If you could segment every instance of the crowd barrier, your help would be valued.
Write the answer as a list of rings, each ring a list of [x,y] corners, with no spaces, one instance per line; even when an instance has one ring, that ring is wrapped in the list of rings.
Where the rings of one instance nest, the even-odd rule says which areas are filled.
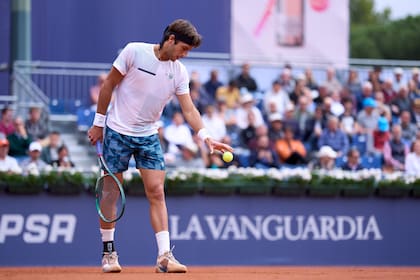
[[[420,265],[420,225],[418,221],[420,206],[418,199],[408,198],[358,197],[360,198],[299,196],[293,197],[242,195],[191,195],[187,196],[168,196],[169,225],[176,256],[187,265],[381,265],[414,266]],[[37,195],[22,195],[0,194],[0,266],[84,266],[99,265],[102,247],[93,195],[86,193],[75,195],[53,195],[45,192]],[[122,265],[154,265],[157,252],[154,235],[149,222],[148,202],[144,196],[128,196],[126,211],[116,230],[117,248]]]

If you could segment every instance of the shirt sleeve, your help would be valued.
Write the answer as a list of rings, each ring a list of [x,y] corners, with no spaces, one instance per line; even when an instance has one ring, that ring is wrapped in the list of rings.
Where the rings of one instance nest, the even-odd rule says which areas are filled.
[[[126,75],[133,64],[135,55],[133,43],[128,43],[123,49],[115,60],[113,64],[113,65],[122,75]]]
[[[179,71],[176,82],[176,93],[177,95],[188,94],[190,93],[189,84],[189,76],[187,71],[184,65],[182,64],[180,64]]]

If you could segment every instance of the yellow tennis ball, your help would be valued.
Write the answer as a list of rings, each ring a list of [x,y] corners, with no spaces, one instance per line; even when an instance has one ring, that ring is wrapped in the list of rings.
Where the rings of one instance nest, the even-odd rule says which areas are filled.
[[[227,161],[227,163],[232,161],[233,159],[233,154],[231,152],[227,151],[223,153],[222,158],[226,163]]]

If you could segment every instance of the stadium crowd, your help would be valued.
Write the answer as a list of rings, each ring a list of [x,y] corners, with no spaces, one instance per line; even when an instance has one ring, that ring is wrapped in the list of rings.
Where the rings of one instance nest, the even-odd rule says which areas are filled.
[[[290,65],[285,65],[268,90],[259,89],[258,82],[251,74],[251,66],[247,63],[242,65],[240,73],[225,84],[219,80],[218,70],[211,70],[208,80],[202,81],[197,72],[193,71],[190,76],[190,91],[193,101],[203,117],[203,122],[215,139],[228,143],[235,148],[234,162],[224,163],[219,154],[210,154],[185,122],[176,99],[172,100],[164,110],[159,126],[159,133],[167,167],[225,168],[232,164],[240,167],[273,168],[306,166],[311,169],[330,169],[359,170],[365,168],[380,168],[385,172],[402,171],[412,175],[420,174],[420,70],[414,67],[409,73],[400,68],[393,69],[393,76],[382,80],[381,67],[374,67],[366,80],[360,80],[357,70],[349,70],[345,80],[339,78],[332,67],[326,68],[326,80],[322,82],[315,79],[309,67],[297,75]],[[50,131],[46,122],[42,120],[40,108],[31,108],[26,119],[14,115],[11,108],[6,107],[1,111],[0,128],[0,171],[27,173],[33,164],[66,167],[72,167],[68,149],[61,141],[59,131]],[[90,110],[95,111],[95,97],[99,91],[102,74],[98,79],[98,85],[92,86],[90,94],[92,99]]]

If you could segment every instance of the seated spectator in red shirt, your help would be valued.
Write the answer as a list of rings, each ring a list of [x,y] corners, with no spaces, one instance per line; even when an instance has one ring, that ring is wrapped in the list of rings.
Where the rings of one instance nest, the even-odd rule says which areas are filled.
[[[373,146],[371,150],[369,151],[371,152],[379,154],[383,154],[383,151],[385,143],[389,141],[390,137],[389,128],[389,121],[384,117],[379,117],[377,127],[378,128],[373,131]]]
[[[10,135],[11,134],[15,131],[15,127],[13,123],[13,111],[11,108],[7,107],[6,107],[1,110],[0,128],[0,134],[2,133],[6,136]]]

